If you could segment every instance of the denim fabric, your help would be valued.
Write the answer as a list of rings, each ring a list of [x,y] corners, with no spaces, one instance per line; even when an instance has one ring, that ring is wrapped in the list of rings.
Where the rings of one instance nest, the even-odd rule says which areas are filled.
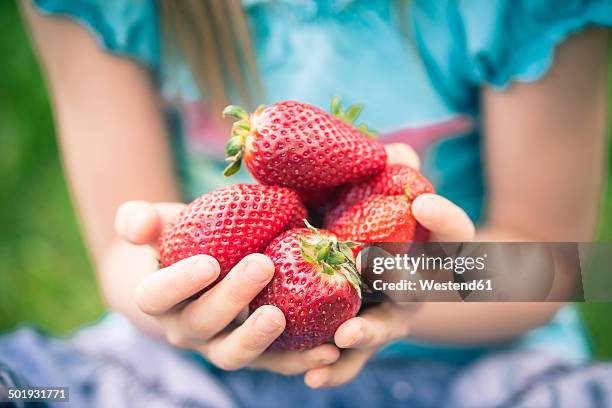
[[[586,366],[574,363],[561,355],[522,349],[493,353],[468,363],[397,357],[380,357],[372,360],[355,380],[341,387],[322,390],[311,390],[305,386],[301,375],[287,377],[264,371],[245,370],[226,372],[199,363],[186,353],[142,334],[121,317],[111,315],[95,325],[81,330],[69,339],[51,338],[30,328],[23,328],[0,337],[0,384],[27,386],[70,386],[70,404],[75,407],[282,407],[292,406],[307,407],[450,407],[464,408],[511,406],[524,407],[612,407],[612,365],[603,364]]]

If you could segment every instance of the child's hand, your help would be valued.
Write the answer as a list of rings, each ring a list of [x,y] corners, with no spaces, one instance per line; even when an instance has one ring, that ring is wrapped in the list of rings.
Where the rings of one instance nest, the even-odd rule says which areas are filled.
[[[410,333],[411,316],[419,310],[414,304],[396,304],[384,303],[376,307],[367,310],[362,314],[343,323],[336,332],[334,338],[335,344],[343,350],[341,358],[335,363],[328,366],[308,370],[305,376],[305,383],[312,388],[332,387],[340,385],[349,381],[357,375],[368,360],[382,347],[388,343],[406,336]],[[435,194],[423,194],[415,199],[412,207],[414,216],[419,223],[431,231],[431,240],[443,242],[464,242],[474,240],[475,227],[465,212],[447,199]],[[386,145],[390,163],[399,163],[418,168],[419,162],[417,155],[409,146],[401,144]]]
[[[200,255],[185,259],[145,277],[137,288],[136,301],[143,313],[156,317],[163,328],[168,342],[178,347],[196,350],[221,369],[234,370],[246,367],[267,369],[289,375],[301,373],[307,370],[335,362],[340,354],[337,347],[328,344],[303,352],[263,352],[284,331],[285,319],[280,309],[270,305],[263,306],[239,324],[236,319],[244,314],[249,303],[273,277],[274,267],[270,259],[261,254],[250,254],[232,269],[227,276],[204,294],[194,300],[189,298],[213,283],[219,274],[219,265],[215,259],[207,255]],[[116,228],[119,234],[134,244],[155,246],[163,225],[173,219],[184,208],[184,204],[168,203],[129,202],[122,205],[117,213]]]

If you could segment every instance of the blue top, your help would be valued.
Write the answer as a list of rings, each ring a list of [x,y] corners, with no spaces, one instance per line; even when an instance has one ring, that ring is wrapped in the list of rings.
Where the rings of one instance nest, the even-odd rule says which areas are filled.
[[[411,144],[422,155],[423,172],[431,179],[439,193],[461,206],[476,223],[480,222],[485,196],[481,155],[479,88],[484,84],[503,89],[513,81],[532,82],[544,76],[552,63],[555,47],[570,35],[590,25],[612,25],[612,0],[409,0],[405,15],[397,15],[392,0],[243,0],[255,47],[267,103],[292,98],[327,108],[332,95],[340,95],[345,103],[364,103],[363,121],[381,132],[383,142],[399,141]],[[85,25],[107,51],[134,59],[148,68],[157,79],[161,93],[167,103],[169,121],[186,196],[190,198],[228,183],[250,180],[244,170],[238,179],[226,180],[220,174],[225,140],[218,122],[219,113],[207,110],[205,97],[199,91],[185,63],[162,63],[157,2],[146,0],[33,0],[40,12],[68,16]],[[525,335],[513,344],[559,351],[579,361],[589,356],[589,347],[575,309],[567,307],[549,324]],[[480,354],[491,348],[446,348],[398,341],[384,352],[457,359]],[[410,29],[407,37],[400,28],[400,22]]]

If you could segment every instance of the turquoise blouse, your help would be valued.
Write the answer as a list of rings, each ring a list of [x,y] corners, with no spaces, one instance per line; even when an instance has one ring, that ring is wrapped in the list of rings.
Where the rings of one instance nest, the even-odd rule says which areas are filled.
[[[397,15],[392,0],[243,0],[255,47],[267,103],[288,99],[296,99],[327,108],[332,95],[341,95],[344,103],[365,103],[362,119],[381,133],[383,142],[403,142],[411,144],[422,155],[423,171],[431,179],[439,193],[463,207],[476,223],[483,220],[486,195],[481,154],[480,87],[485,84],[502,90],[514,81],[533,82],[545,75],[553,60],[555,47],[572,34],[592,25],[612,26],[612,0],[411,0],[404,15]],[[220,174],[226,137],[219,126],[219,113],[207,110],[206,96],[200,93],[185,63],[166,64],[161,45],[157,2],[152,0],[32,0],[41,13],[65,16],[81,22],[108,52],[132,59],[146,67],[156,80],[164,100],[183,187],[187,199],[228,183],[250,180],[244,170],[237,179],[225,180]],[[486,348],[453,348],[399,341],[383,351],[416,357],[467,359],[493,349],[512,347],[542,348],[581,361],[589,356],[589,346],[576,311],[572,307],[563,309],[552,322],[510,343]],[[400,23],[409,28],[409,38],[400,30]]]

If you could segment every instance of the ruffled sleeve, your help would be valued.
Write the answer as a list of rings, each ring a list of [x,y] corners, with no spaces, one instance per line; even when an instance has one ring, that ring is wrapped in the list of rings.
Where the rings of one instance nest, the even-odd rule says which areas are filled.
[[[160,64],[160,37],[156,2],[152,0],[32,0],[35,8],[42,14],[62,16],[73,19],[86,27],[95,37],[100,45],[108,52],[128,57],[140,62],[156,74]]]
[[[467,71],[470,80],[477,84],[485,83],[498,88],[505,88],[513,81],[532,82],[545,75],[552,63],[556,46],[563,42],[567,37],[590,26],[612,26],[612,0],[475,0],[458,2],[458,18],[463,26],[464,37],[463,42],[469,67]]]

